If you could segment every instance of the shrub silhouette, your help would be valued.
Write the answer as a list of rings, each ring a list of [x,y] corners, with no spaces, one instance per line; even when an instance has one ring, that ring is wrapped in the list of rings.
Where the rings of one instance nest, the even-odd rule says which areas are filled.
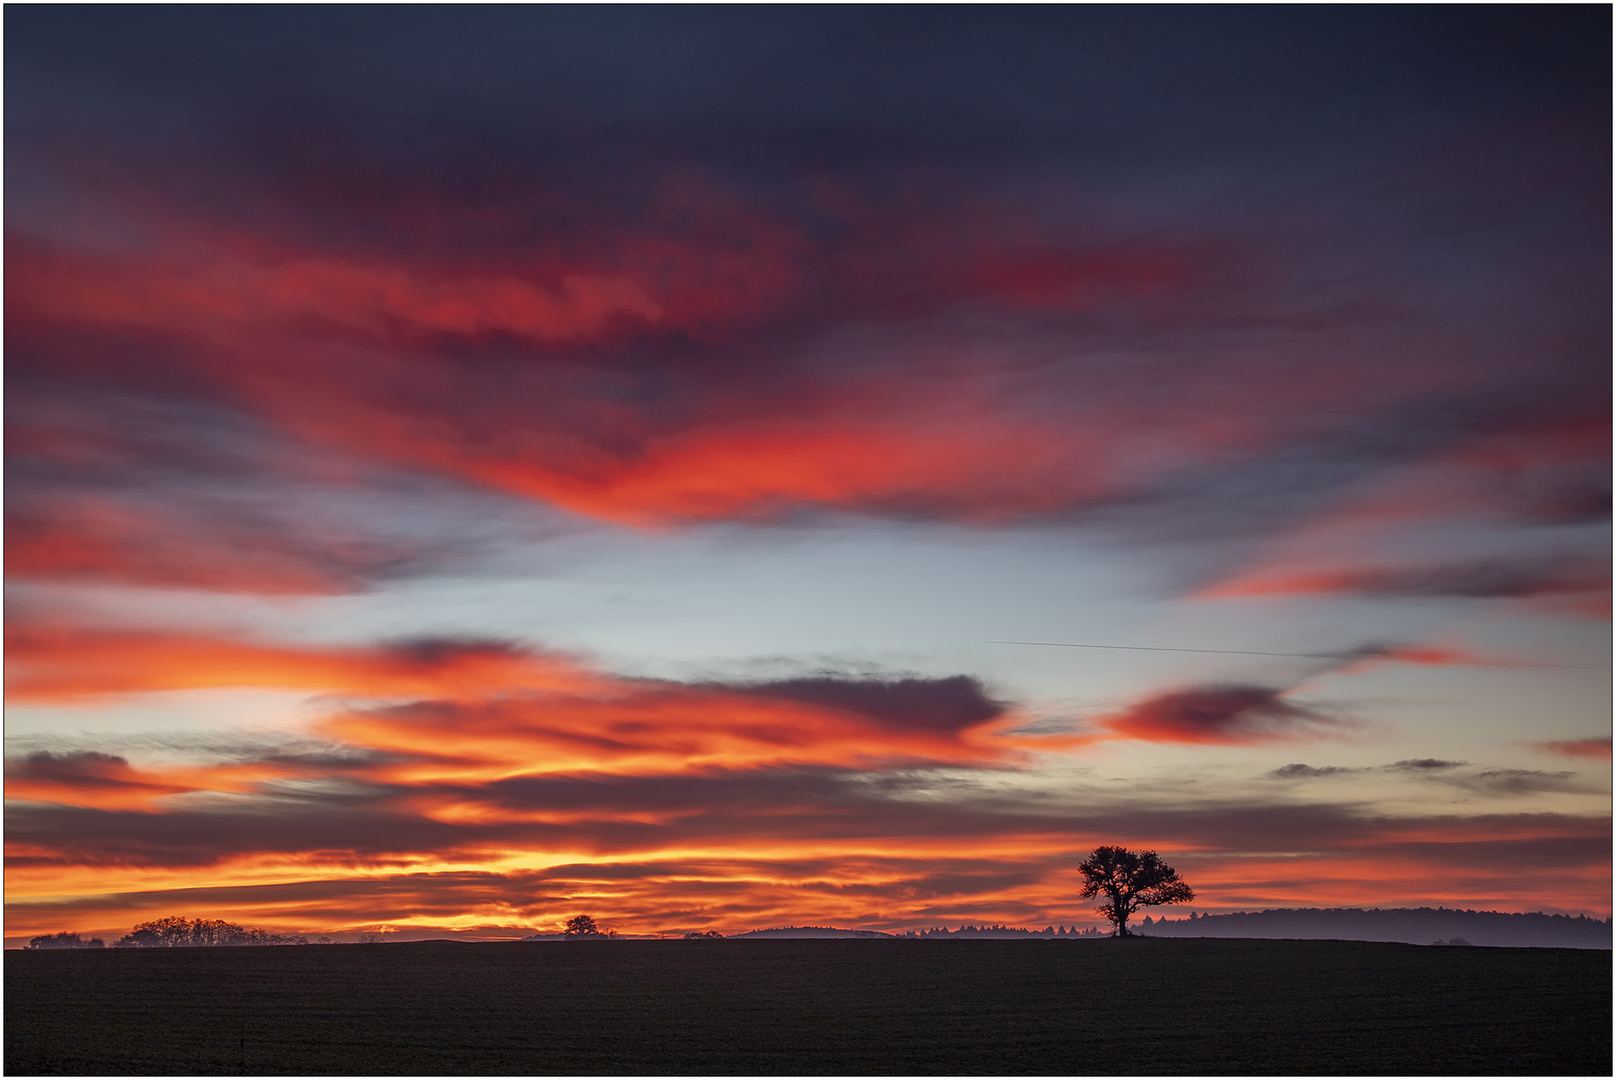
[[[28,949],[97,949],[104,948],[104,942],[100,938],[82,939],[78,933],[62,932],[57,934],[36,936],[30,940]]]

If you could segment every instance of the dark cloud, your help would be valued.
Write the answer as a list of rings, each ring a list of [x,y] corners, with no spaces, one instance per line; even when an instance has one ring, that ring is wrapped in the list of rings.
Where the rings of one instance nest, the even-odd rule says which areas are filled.
[[[1485,561],[1462,564],[1401,569],[1368,569],[1343,573],[1335,591],[1392,596],[1459,596],[1480,598],[1525,597],[1584,592],[1611,588],[1609,562],[1563,558],[1538,561]]]
[[[1358,772],[1363,770],[1338,766],[1315,767],[1300,763],[1292,763],[1273,770],[1266,775],[1278,779],[1307,779]]]
[[[1169,692],[1148,698],[1104,720],[1104,727],[1115,736],[1151,741],[1236,744],[1338,735],[1351,728],[1349,721],[1283,700],[1284,688],[1239,684],[1225,684]]]
[[[964,675],[936,679],[914,678],[846,678],[834,674],[747,684],[740,688],[748,693],[823,706],[846,711],[899,728],[917,727],[942,732],[957,732],[999,717],[1004,711],[1004,705],[989,698],[976,680]]]
[[[1564,771],[1550,772],[1538,770],[1516,769],[1497,769],[1480,771],[1462,780],[1466,785],[1490,792],[1513,794],[1523,794],[1544,791],[1563,791],[1572,789],[1571,781],[1577,776],[1574,772]]]
[[[434,636],[390,640],[382,645],[380,651],[404,665],[426,669],[442,668],[469,659],[491,658],[503,660],[520,658],[533,653],[530,648],[512,639]]]
[[[1421,759],[1406,759],[1398,761],[1386,766],[1387,769],[1414,772],[1434,772],[1450,770],[1466,765],[1466,762],[1429,758]]]
[[[121,775],[129,773],[129,761],[123,757],[95,751],[84,751],[58,754],[45,751],[37,751],[7,765],[8,780],[41,780],[64,784],[88,783],[97,785],[129,783]]]
[[[1575,773],[1568,771],[1548,771],[1512,768],[1482,769],[1462,772],[1456,771],[1469,763],[1436,759],[1409,759],[1386,766],[1387,770],[1427,775],[1434,779],[1491,794],[1523,794],[1542,791],[1575,791]]]

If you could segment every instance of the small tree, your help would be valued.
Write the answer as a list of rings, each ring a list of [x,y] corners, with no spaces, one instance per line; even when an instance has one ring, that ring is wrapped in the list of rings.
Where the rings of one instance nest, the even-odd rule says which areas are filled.
[[[1118,937],[1131,936],[1127,928],[1127,918],[1141,907],[1180,903],[1193,900],[1195,895],[1190,886],[1179,878],[1176,870],[1162,862],[1154,851],[1135,853],[1121,847],[1103,846],[1096,849],[1080,866],[1085,882],[1081,895],[1084,899],[1103,894],[1107,901],[1096,910],[1115,925]]]
[[[565,934],[575,936],[582,936],[597,935],[601,933],[594,919],[587,915],[578,915],[567,921],[565,925]]]

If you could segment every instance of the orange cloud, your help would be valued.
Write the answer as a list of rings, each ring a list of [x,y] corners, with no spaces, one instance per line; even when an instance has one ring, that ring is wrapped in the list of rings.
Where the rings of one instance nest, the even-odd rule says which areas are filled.
[[[478,695],[504,689],[583,688],[598,685],[599,679],[572,661],[496,641],[420,640],[373,647],[329,647],[262,644],[214,634],[153,630],[88,629],[15,619],[6,628],[6,687],[12,700],[60,700],[114,694],[229,687],[256,687],[383,697]]]
[[[6,797],[105,810],[159,810],[165,797],[204,792],[245,794],[260,792],[267,781],[325,775],[330,766],[314,763],[260,761],[192,767],[133,768],[123,757],[96,752],[57,754],[37,752],[7,766],[5,782]]]
[[[813,765],[865,769],[904,762],[984,764],[1005,759],[1007,748],[989,737],[981,725],[999,720],[998,710],[964,728],[941,729],[876,718],[855,708],[782,699],[763,686],[753,689],[708,689],[671,683],[625,681],[586,695],[562,693],[503,694],[497,699],[472,703],[432,702],[340,713],[321,722],[321,730],[330,737],[383,752],[399,762],[372,770],[379,780],[410,785],[445,783],[472,784],[512,777],[597,771],[614,775],[641,775],[684,771]]]
[[[404,699],[404,704],[341,708],[319,723],[322,731],[346,743],[390,755],[375,775],[390,782],[473,781],[516,775],[597,770],[633,774],[690,769],[758,767],[777,764],[859,766],[902,759],[963,763],[1004,759],[1013,744],[1053,745],[1036,739],[1000,740],[993,735],[1015,722],[969,678],[876,680],[809,678],[770,683],[706,685],[618,678],[592,671],[574,660],[500,642],[420,640],[368,647],[274,645],[200,633],[87,629],[14,620],[7,630],[7,691],[16,701],[52,701],[118,694],[228,687],[291,689],[365,699]]]

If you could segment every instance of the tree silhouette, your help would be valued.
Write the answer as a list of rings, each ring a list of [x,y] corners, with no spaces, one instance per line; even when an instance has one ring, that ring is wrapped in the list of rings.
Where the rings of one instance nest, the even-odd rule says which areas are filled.
[[[258,928],[250,928],[220,920],[191,920],[178,916],[169,917],[137,925],[132,932],[115,942],[114,948],[153,948],[305,944],[307,939],[301,935],[285,935]]]
[[[1132,936],[1127,929],[1127,918],[1141,907],[1180,903],[1193,900],[1195,895],[1191,887],[1179,878],[1176,870],[1162,862],[1154,851],[1135,853],[1121,847],[1103,846],[1096,849],[1080,866],[1085,882],[1081,895],[1085,899],[1104,894],[1106,901],[1097,910],[1115,925],[1118,937]]]
[[[29,949],[99,949],[104,947],[104,942],[98,938],[84,939],[76,932],[62,932],[54,935],[42,935],[34,937],[30,940]]]
[[[581,936],[597,935],[601,933],[594,919],[587,915],[578,915],[567,921],[564,932],[568,935]]]

